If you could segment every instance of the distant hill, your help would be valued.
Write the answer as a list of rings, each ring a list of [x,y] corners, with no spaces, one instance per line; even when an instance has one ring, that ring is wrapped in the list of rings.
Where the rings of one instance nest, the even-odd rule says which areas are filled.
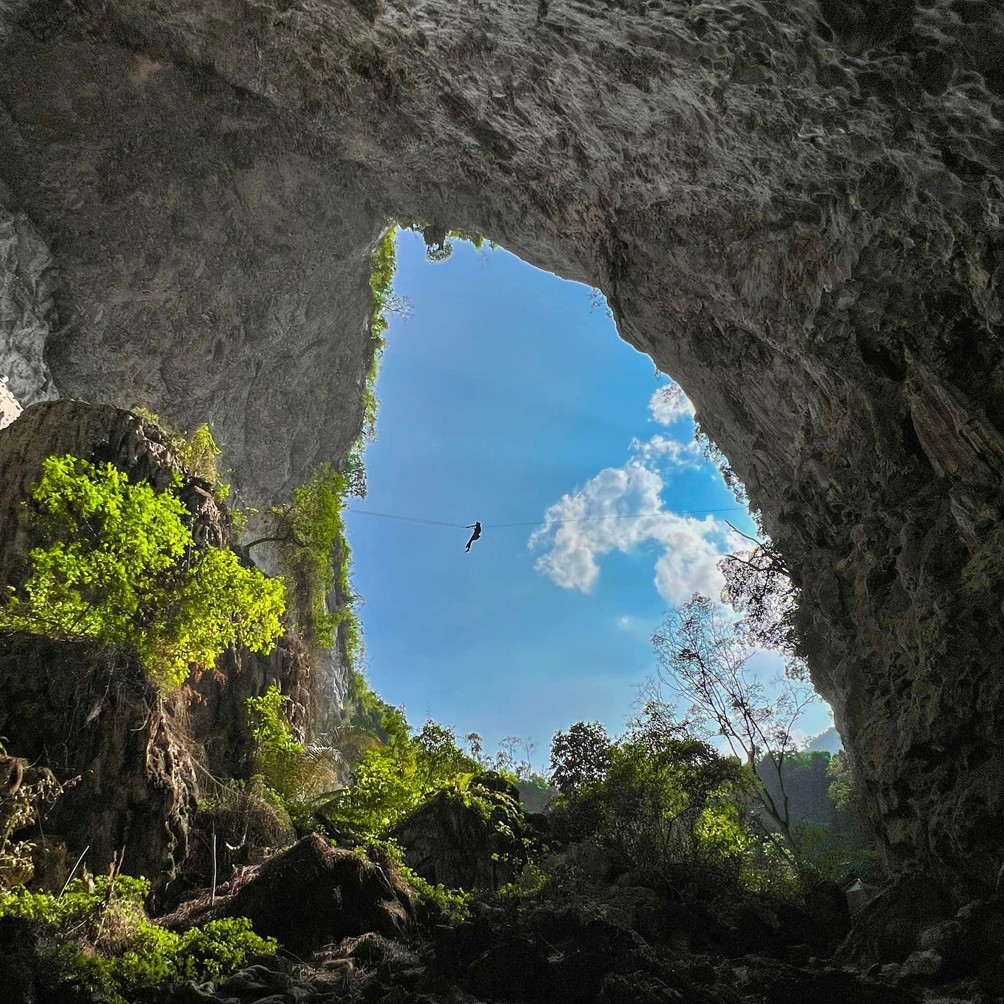
[[[804,748],[806,752],[827,752],[832,754],[842,750],[842,739],[834,726],[830,728],[816,736],[808,739]]]

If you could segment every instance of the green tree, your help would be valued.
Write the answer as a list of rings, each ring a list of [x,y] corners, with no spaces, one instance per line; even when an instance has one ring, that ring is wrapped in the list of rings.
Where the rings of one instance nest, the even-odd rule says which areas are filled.
[[[458,747],[453,729],[428,719],[421,730],[412,741],[421,784],[427,789],[449,782],[460,775],[476,773],[479,769],[479,764],[471,757]]]
[[[559,839],[574,841],[588,839],[614,850],[623,861],[656,875],[675,864],[710,858],[719,862],[727,858],[747,859],[753,842],[738,804],[748,787],[749,775],[736,760],[723,758],[711,746],[688,732],[687,725],[676,720],[671,708],[663,701],[649,700],[616,742],[605,741],[607,733],[596,723],[577,723],[565,733],[556,734],[551,764],[558,769],[563,787],[551,818]]]
[[[793,730],[803,712],[816,698],[806,681],[786,674],[772,683],[772,694],[746,667],[753,652],[742,629],[721,616],[709,598],[695,594],[687,604],[670,614],[652,639],[662,677],[689,706],[686,718],[708,736],[722,736],[734,756],[745,764],[758,780],[755,793],[763,809],[782,836],[797,861],[798,850],[786,787],[785,760],[795,753],[797,745]],[[778,784],[774,791],[762,781],[768,769]]]
[[[395,733],[385,745],[365,752],[353,768],[352,782],[346,787],[322,797],[318,802],[318,809],[339,829],[359,837],[382,835],[433,793],[448,787],[464,788],[473,776],[481,771],[481,766],[458,747],[452,730],[429,719],[416,736]]]
[[[7,605],[0,610],[0,628],[36,633],[63,640],[97,639],[105,644],[132,647],[155,682],[168,688],[183,683],[193,667],[210,668],[228,647],[238,644],[257,652],[270,651],[281,632],[285,601],[283,582],[241,565],[233,551],[215,548],[197,549],[185,521],[189,513],[170,489],[158,493],[147,482],[134,482],[111,464],[96,466],[70,455],[45,459],[42,477],[31,494],[35,504],[27,523],[38,544],[29,554],[31,573],[21,589],[11,589]]]
[[[847,811],[851,810],[853,799],[853,777],[849,761],[844,750],[840,750],[830,759],[826,772],[830,781],[828,792],[830,798],[838,810]]]
[[[604,779],[610,765],[611,743],[604,727],[598,722],[585,722],[579,721],[570,726],[567,732],[557,731],[552,740],[550,755],[550,778],[562,795],[567,795],[600,782]]]
[[[608,839],[635,864],[658,865],[695,854],[695,830],[703,814],[728,795],[738,793],[745,785],[747,776],[735,760],[722,758],[711,746],[689,733],[686,725],[675,721],[669,706],[661,702],[648,702],[636,720],[630,722],[626,734],[612,747],[609,767],[603,788]]]
[[[347,476],[328,464],[321,464],[314,469],[308,481],[294,490],[292,503],[272,508],[269,513],[272,525],[269,533],[246,544],[246,550],[269,541],[281,545],[286,566],[294,585],[293,591],[297,606],[315,640],[323,646],[331,646],[335,630],[341,626],[343,647],[352,662],[357,662],[361,640],[360,628],[352,606],[355,600],[350,581],[351,553],[345,535],[343,511],[349,485]],[[335,610],[328,609],[328,595],[333,587],[336,594]]]

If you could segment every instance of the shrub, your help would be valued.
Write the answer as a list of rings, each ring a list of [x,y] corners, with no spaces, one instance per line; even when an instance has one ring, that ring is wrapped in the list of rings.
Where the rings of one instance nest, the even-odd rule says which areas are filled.
[[[335,630],[339,629],[342,648],[350,664],[360,661],[362,645],[361,630],[353,606],[355,598],[351,588],[351,551],[346,539],[343,514],[344,500],[349,488],[349,476],[338,471],[327,463],[314,468],[309,480],[295,489],[292,504],[271,508],[272,532],[245,545],[248,549],[266,542],[275,542],[281,547],[284,562],[294,584],[293,597],[307,632],[321,646],[331,646]],[[334,611],[329,611],[327,597],[334,588],[336,604]]]
[[[473,895],[461,889],[455,889],[439,884],[434,884],[421,877],[406,864],[403,851],[396,841],[371,838],[357,849],[358,853],[378,863],[385,859],[390,861],[401,876],[414,890],[420,902],[439,919],[460,923],[468,919]]]
[[[4,745],[0,742],[0,777],[4,778],[0,792],[0,892],[27,881],[32,877],[34,869],[32,853],[36,844],[27,840],[13,840],[16,833],[36,822],[63,792],[64,788],[47,769],[34,770],[31,779],[25,783],[24,772],[26,761],[6,756]]]
[[[262,696],[248,698],[249,724],[254,744],[254,762],[256,773],[251,780],[252,789],[272,800],[276,809],[291,821],[297,831],[308,832],[316,828],[311,803],[321,793],[327,792],[340,783],[347,770],[345,757],[337,747],[318,744],[306,745],[300,741],[285,712],[286,699],[274,683]]]
[[[247,918],[236,918],[214,921],[180,934],[159,927],[148,919],[142,906],[150,890],[145,879],[100,877],[92,882],[75,879],[59,897],[46,893],[32,893],[21,887],[0,896],[0,917],[17,917],[28,921],[57,941],[55,982],[81,982],[109,1000],[123,1003],[128,992],[166,982],[217,980],[243,965],[251,955],[275,952],[276,941],[254,935]]]
[[[358,728],[367,731],[382,743],[386,743],[395,738],[408,738],[409,726],[402,709],[391,705],[378,696],[369,685],[362,673],[353,670],[350,675],[349,683],[343,709],[344,722],[350,728]]]
[[[285,603],[283,582],[242,566],[233,551],[215,548],[197,549],[184,521],[189,513],[171,491],[158,492],[145,482],[131,483],[127,475],[110,464],[96,466],[70,455],[45,459],[42,478],[31,493],[36,505],[28,524],[41,543],[29,553],[31,572],[21,591],[11,588],[8,605],[0,611],[0,627],[66,640],[95,639],[105,644],[131,647],[156,683],[168,688],[185,681],[192,667],[210,668],[225,649],[237,643],[257,652],[269,652],[280,633]]]
[[[295,800],[299,793],[305,768],[305,747],[297,740],[290,723],[283,710],[285,699],[278,687],[272,684],[263,696],[247,698],[251,731],[254,744],[254,760],[256,772],[270,788],[287,801]]]
[[[394,734],[384,746],[365,752],[354,767],[351,784],[320,798],[318,808],[339,830],[363,839],[380,835],[391,829],[426,798],[440,790],[451,787],[464,791],[473,775],[481,771],[480,765],[457,747],[453,731],[430,720],[416,736],[410,737],[404,732]]]
[[[218,459],[222,453],[215,440],[208,424],[199,425],[190,435],[186,435],[166,423],[156,414],[142,407],[133,407],[132,412],[143,420],[156,426],[163,436],[169,449],[190,474],[203,480],[211,485],[218,500],[223,501],[229,496],[231,486],[221,480],[218,468]]]

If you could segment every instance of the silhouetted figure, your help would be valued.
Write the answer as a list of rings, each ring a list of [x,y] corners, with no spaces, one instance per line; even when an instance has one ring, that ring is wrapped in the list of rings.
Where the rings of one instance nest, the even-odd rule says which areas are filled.
[[[474,531],[467,543],[465,550],[466,552],[470,551],[472,543],[481,537],[481,525],[479,521],[464,528],[470,528]]]

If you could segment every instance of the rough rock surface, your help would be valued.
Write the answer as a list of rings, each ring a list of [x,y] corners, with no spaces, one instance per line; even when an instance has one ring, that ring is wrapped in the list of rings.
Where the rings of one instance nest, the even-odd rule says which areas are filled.
[[[251,868],[219,891],[213,904],[208,893],[183,905],[160,922],[177,930],[223,917],[237,916],[248,917],[258,934],[277,938],[286,949],[300,955],[342,938],[372,932],[391,938],[405,934],[413,918],[412,894],[388,862],[376,863],[348,850],[332,847],[316,834],[312,834],[257,868]]]
[[[159,887],[172,878],[187,855],[188,828],[198,789],[185,735],[133,659],[92,644],[57,643],[34,635],[0,634],[0,732],[10,749],[31,762],[48,766],[61,781],[79,777],[45,816],[43,831],[64,841],[74,859],[86,850],[85,865],[99,875],[123,852],[123,869],[129,874],[147,876]]]
[[[103,4],[50,2],[3,7],[0,146],[7,213],[28,220],[50,250],[58,279],[47,321],[45,356],[60,392],[157,407],[181,425],[212,419],[249,494],[269,498],[320,456],[340,457],[359,428],[359,389],[370,350],[365,333],[367,250],[390,217],[481,231],[535,264],[602,287],[625,337],[683,384],[706,430],[727,454],[804,591],[801,616],[815,681],[832,704],[861,782],[863,804],[890,862],[988,886],[1003,862],[1004,774],[1000,533],[1004,438],[1002,106],[1004,11],[982,0],[744,0],[698,3],[680,0],[482,0],[458,6],[438,0],[107,0]],[[7,294],[0,313],[6,333],[22,314]]]
[[[160,695],[130,655],[93,644],[59,644],[40,637],[5,635],[0,636],[0,733],[11,752],[54,769],[61,780],[80,774],[81,782],[60,799],[44,825],[64,839],[74,856],[89,846],[87,865],[102,872],[124,846],[126,872],[146,875],[159,887],[169,882],[185,862],[196,796],[217,795],[215,779],[245,778],[253,772],[246,700],[276,684],[302,705],[311,698],[313,682],[293,640],[285,637],[270,656],[231,650],[220,661],[223,674],[204,674],[191,694]],[[187,476],[156,426],[117,408],[64,400],[33,405],[13,424],[0,432],[0,592],[24,582],[31,540],[23,504],[40,475],[44,457],[68,453],[96,462],[111,462],[131,477],[164,489],[176,474],[183,475],[178,495],[189,511],[194,540],[203,547],[225,545],[229,532],[225,508]],[[198,749],[203,769],[197,778],[192,753]]]
[[[524,842],[523,816],[516,787],[497,774],[488,773],[472,780],[466,799],[460,792],[441,791],[423,803],[394,829],[391,835],[404,850],[406,864],[430,883],[469,890],[493,890],[517,877],[528,859]]]
[[[0,181],[0,377],[6,377],[10,392],[21,406],[56,397],[50,373],[43,357],[54,319],[52,258],[47,244],[23,212],[11,212],[6,207],[10,195]],[[0,412],[0,427],[6,424]],[[7,410],[0,401],[0,411]]]
[[[158,428],[135,415],[109,406],[64,401],[41,404],[30,408],[12,425],[0,432],[0,582],[5,586],[21,584],[27,571],[26,558],[31,545],[24,516],[24,502],[30,499],[32,486],[41,478],[43,462],[47,456],[71,454],[94,463],[112,463],[135,481],[145,480],[159,490],[165,488],[175,474],[181,474],[184,468],[170,450]],[[225,533],[221,508],[187,481],[179,496],[191,513],[191,528],[197,543],[223,545]]]

